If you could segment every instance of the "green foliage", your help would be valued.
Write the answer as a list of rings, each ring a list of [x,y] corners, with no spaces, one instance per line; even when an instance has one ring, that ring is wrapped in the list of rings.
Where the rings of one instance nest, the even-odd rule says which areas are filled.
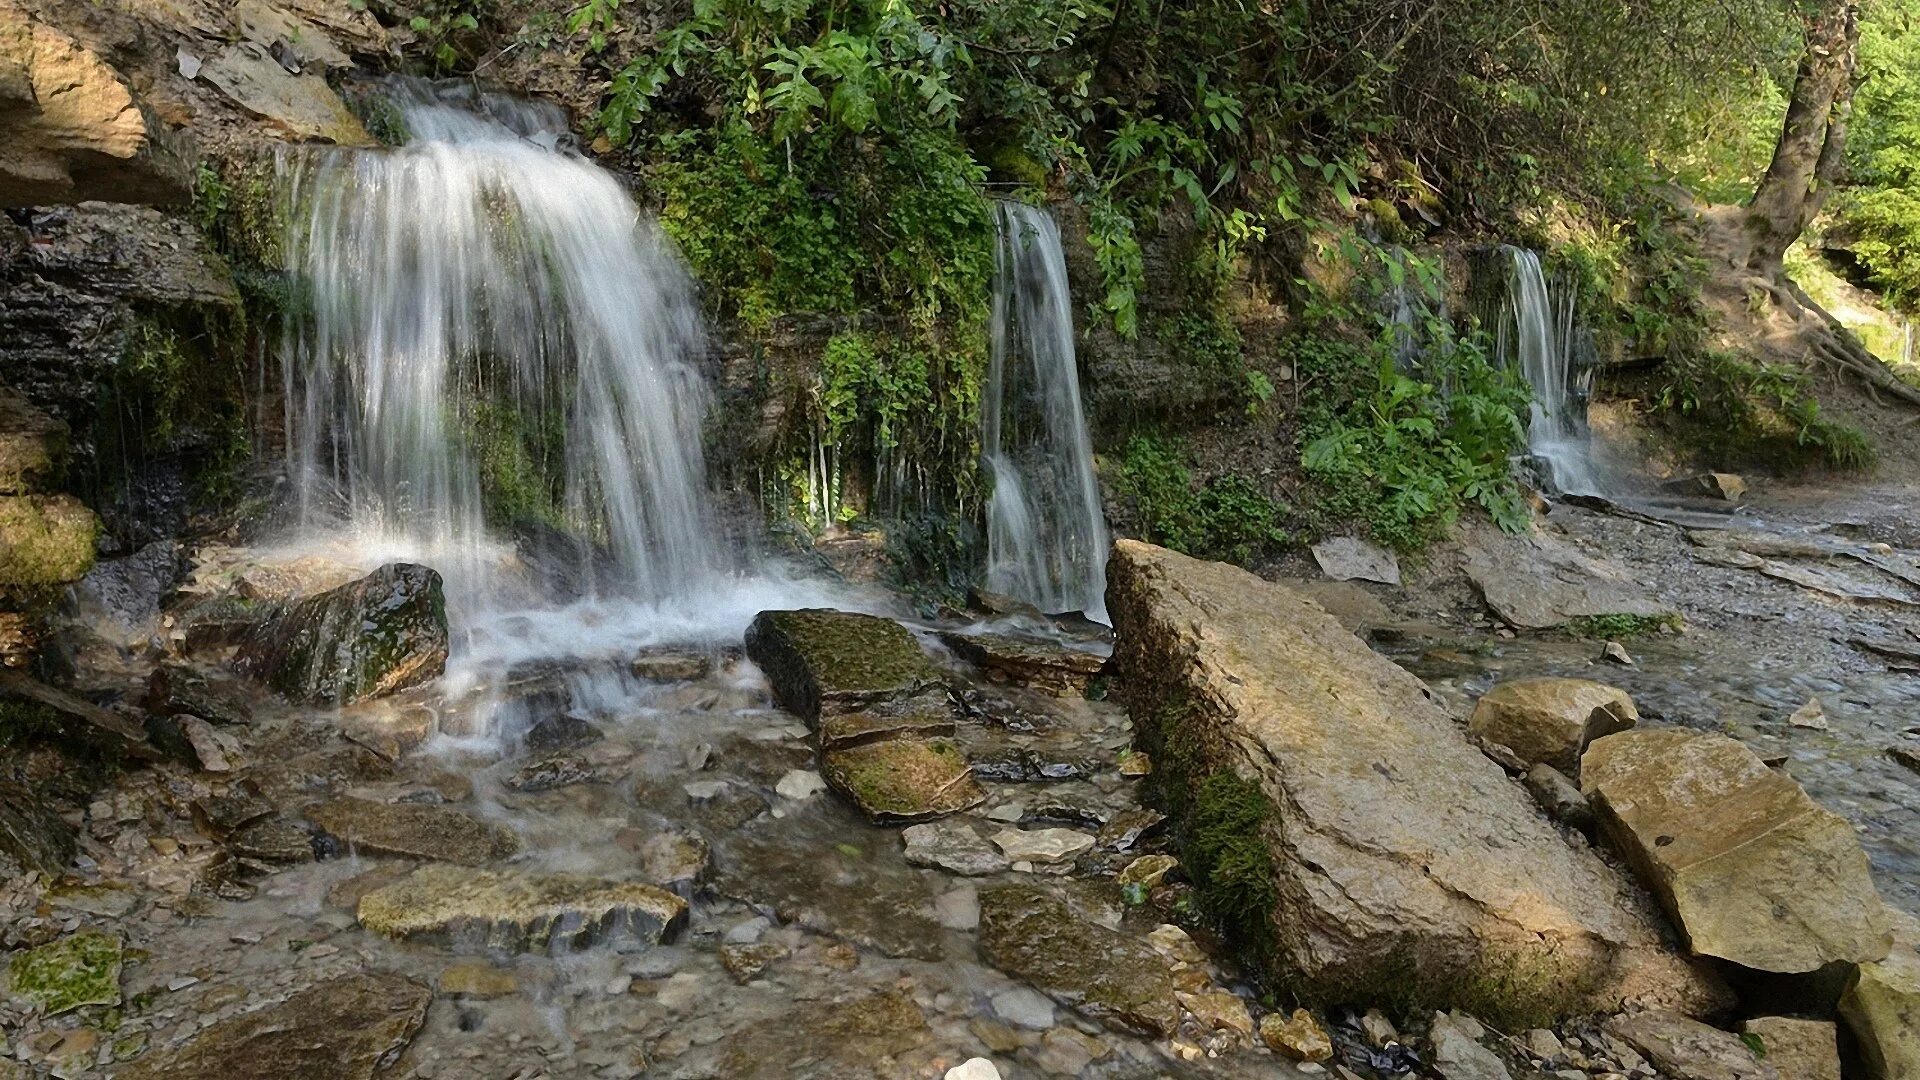
[[[1194,556],[1243,564],[1284,544],[1288,536],[1279,524],[1281,509],[1246,478],[1228,473],[1197,486],[1186,463],[1184,450],[1172,440],[1153,435],[1137,435],[1128,443],[1118,469],[1117,487],[1132,503],[1145,539]]]
[[[1627,640],[1663,632],[1676,627],[1677,620],[1671,616],[1651,616],[1617,613],[1606,615],[1586,616],[1573,619],[1567,625],[1568,632],[1576,637],[1598,640]]]
[[[1277,897],[1272,857],[1264,830],[1274,811],[1257,783],[1224,768],[1201,779],[1192,799],[1191,811],[1182,830],[1187,839],[1182,849],[1186,869],[1198,887],[1202,902],[1209,915],[1239,935],[1241,940],[1265,940]]]
[[[1685,422],[1682,434],[1699,442],[1702,450],[1731,463],[1749,462],[1787,471],[1821,465],[1844,470],[1864,469],[1873,463],[1876,454],[1863,431],[1824,415],[1808,391],[1808,376],[1802,369],[1749,362],[1724,351],[1709,350],[1669,359],[1651,402],[1655,413]]]
[[[473,401],[455,430],[463,431],[478,474],[484,508],[490,523],[507,526],[536,523],[563,530],[568,527],[561,508],[565,482],[558,464],[564,459],[564,423],[559,416],[543,417],[532,411],[485,399]]]
[[[418,46],[428,58],[434,75],[447,74],[470,64],[471,59],[460,45],[462,36],[480,30],[480,16],[486,13],[489,0],[422,0],[408,21],[408,28],[418,36]]]
[[[1838,208],[1839,222],[1851,236],[1851,249],[1876,283],[1902,311],[1920,315],[1920,4],[1912,0],[1884,0],[1870,7],[1862,24],[1859,64],[1863,77],[1857,90],[1849,146],[1853,188],[1842,195]]]

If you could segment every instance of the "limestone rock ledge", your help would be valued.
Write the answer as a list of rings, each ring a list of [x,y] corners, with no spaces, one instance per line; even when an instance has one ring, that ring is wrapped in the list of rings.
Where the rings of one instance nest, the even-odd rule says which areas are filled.
[[[1353,1002],[1386,992],[1503,1021],[1538,1020],[1636,1005],[1710,1014],[1729,1003],[1723,984],[1676,953],[1650,900],[1593,853],[1571,847],[1495,764],[1476,749],[1418,679],[1366,647],[1318,606],[1240,569],[1122,539],[1109,560],[1108,602],[1118,636],[1114,670],[1140,739],[1155,761],[1158,794],[1175,813],[1188,865],[1206,898],[1244,939],[1243,947],[1310,999]]]

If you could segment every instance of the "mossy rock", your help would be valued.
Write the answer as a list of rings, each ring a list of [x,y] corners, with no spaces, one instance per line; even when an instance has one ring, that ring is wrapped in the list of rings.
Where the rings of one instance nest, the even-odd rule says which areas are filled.
[[[897,622],[876,616],[825,609],[761,611],[748,629],[745,641],[748,654],[766,673],[781,706],[814,723],[823,711],[908,697],[943,684],[942,676],[910,633]]]
[[[882,824],[921,822],[979,805],[986,798],[960,748],[948,740],[900,738],[825,753],[822,757],[822,772],[830,785],[853,802],[872,821]]]
[[[395,939],[432,941],[454,947],[512,951],[566,947],[579,949],[604,940],[637,940],[656,944],[685,926],[688,902],[660,888],[640,883],[608,881],[575,874],[533,874],[516,871],[492,872],[431,865],[361,898],[356,914],[366,929]]]
[[[1009,886],[980,892],[980,950],[984,959],[1009,975],[1027,982],[1054,999],[1116,1030],[1156,1037],[1171,1036],[1179,1024],[1180,1012],[1167,962],[1146,942],[1076,916],[1064,901],[1035,886]]]
[[[0,596],[14,595],[40,587],[64,584],[81,579],[93,564],[99,523],[91,510],[71,496],[20,495],[0,497]]]
[[[346,705],[430,681],[443,673],[449,652],[449,635],[441,575],[422,565],[398,563],[384,566],[364,578],[297,603],[269,619],[243,642],[238,659],[243,669],[292,699],[320,704]]]
[[[96,931],[84,931],[14,955],[8,967],[8,984],[11,994],[27,998],[39,1006],[44,1015],[52,1016],[90,1005],[117,1006],[121,1000],[119,982],[124,950],[120,937]]]
[[[383,803],[348,796],[338,798],[307,810],[307,816],[316,826],[360,852],[478,865],[513,856],[522,849],[518,836],[507,828],[437,804]]]
[[[69,434],[66,425],[31,405],[18,394],[0,386],[0,494],[19,494],[35,490],[38,485],[54,477],[66,451]]]

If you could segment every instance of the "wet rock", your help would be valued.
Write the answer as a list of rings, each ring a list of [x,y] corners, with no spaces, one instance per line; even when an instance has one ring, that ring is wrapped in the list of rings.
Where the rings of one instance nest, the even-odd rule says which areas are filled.
[[[1060,1027],[1048,1032],[1042,1039],[1040,1047],[1033,1054],[1034,1064],[1047,1074],[1062,1077],[1080,1077],[1086,1075],[1093,1063],[1110,1056],[1112,1049],[1104,1042],[1070,1027]]]
[[[443,806],[415,804],[387,804],[345,796],[307,810],[307,817],[318,827],[356,851],[435,860],[476,866],[516,854],[522,847],[517,836],[508,829]]]
[[[70,495],[0,495],[0,598],[78,581],[93,567],[98,521],[91,510]]]
[[[73,884],[54,887],[46,895],[46,900],[56,913],[66,916],[83,914],[112,919],[125,917],[138,905],[139,895],[133,886],[121,883],[105,883],[96,885]]]
[[[943,957],[943,929],[928,915],[934,904],[921,874],[896,867],[891,873],[885,864],[857,848],[823,847],[789,818],[748,836],[723,838],[716,859],[716,891],[804,929],[834,936],[892,957],[937,960]]]
[[[1165,822],[1165,814],[1146,808],[1130,808],[1115,815],[1100,828],[1096,836],[1096,843],[1101,848],[1118,852],[1130,851],[1140,839],[1156,831]]]
[[[1672,493],[1694,497],[1714,499],[1727,502],[1740,502],[1747,490],[1745,479],[1736,474],[1721,472],[1707,472],[1666,482],[1663,487]]]
[[[56,734],[84,742],[106,753],[144,761],[158,760],[161,755],[149,742],[143,728],[114,713],[17,672],[0,669],[0,717],[17,732],[37,731]]]
[[[1271,1013],[1261,1019],[1258,1030],[1262,1041],[1275,1052],[1296,1061],[1323,1062],[1332,1057],[1334,1049],[1332,1040],[1309,1011],[1297,1008],[1290,1016],[1279,1013]]]
[[[654,944],[678,932],[686,922],[687,901],[654,886],[630,882],[615,882],[579,875],[477,870],[443,865],[421,867],[399,881],[367,893],[357,904],[357,918],[366,929],[395,939],[428,941],[461,950],[517,951],[585,947],[604,940],[638,940]]]
[[[504,785],[511,790],[528,794],[543,792],[582,783],[596,782],[600,779],[593,766],[578,755],[562,753],[548,755],[521,767],[504,781]]]
[[[950,632],[941,634],[941,640],[961,658],[981,669],[995,680],[1028,687],[1057,696],[1076,696],[1085,693],[1089,682],[1105,664],[1107,656],[1051,641],[1005,633],[969,633]]]
[[[480,961],[453,964],[442,971],[437,981],[437,991],[441,996],[460,999],[489,1000],[509,996],[519,991],[518,978],[510,971]]]
[[[631,671],[638,678],[653,682],[674,682],[698,680],[706,677],[712,669],[712,659],[707,654],[674,649],[649,649],[636,656],[631,663]]]
[[[1479,738],[1506,746],[1528,765],[1543,763],[1572,778],[1578,775],[1580,755],[1592,740],[1633,727],[1640,717],[1629,695],[1617,688],[1586,680],[1548,677],[1513,680],[1496,685],[1479,699],[1469,721],[1469,733]]]
[[[1920,954],[1911,941],[1902,941],[1885,960],[1859,965],[1838,1003],[1840,1015],[1852,1034],[1872,1080],[1913,1080],[1920,1077]]]
[[[912,696],[938,687],[943,680],[914,637],[896,622],[876,616],[822,609],[759,612],[746,633],[746,653],[768,676],[779,704],[814,725],[825,709],[841,709]]]
[[[244,826],[275,814],[273,805],[242,786],[236,785],[225,794],[208,796],[194,801],[190,806],[190,812],[197,828],[206,835],[218,839],[224,838]]]
[[[1039,888],[1012,886],[981,891],[980,950],[984,959],[1009,975],[1027,982],[1056,1000],[1114,1029],[1161,1037],[1171,1035],[1179,1023],[1179,1012],[1166,962],[1146,943],[1078,917],[1065,903]]]
[[[820,718],[817,729],[822,750],[840,749],[900,737],[933,738],[953,735],[956,727],[955,709],[944,688],[907,697],[829,712]]]
[[[0,782],[0,857],[0,870],[9,862],[19,871],[36,871],[54,879],[63,873],[73,861],[76,851],[76,839],[72,830],[48,802],[21,785]]]
[[[1671,915],[1692,951],[1765,972],[1809,973],[1835,961],[1862,962],[1885,957],[1891,943],[1890,924],[1851,823],[1813,802],[1793,779],[1767,767],[1752,752],[1731,738],[1672,730],[1636,730],[1595,741],[1583,759],[1583,789],[1592,800],[1605,838],[1634,865]]]
[[[245,688],[231,681],[202,673],[184,665],[168,663],[156,668],[149,680],[144,703],[150,711],[167,716],[190,714],[216,724],[231,725],[249,725],[253,718],[251,699]]]
[[[275,126],[294,139],[325,142],[354,147],[375,146],[375,141],[319,74],[291,74],[266,46],[248,40],[227,47],[203,65],[198,77],[214,85],[243,110]]]
[[[1568,544],[1542,533],[1514,537],[1490,528],[1474,531],[1466,547],[1465,573],[1497,616],[1510,626],[1520,629],[1554,629],[1577,619],[1624,615],[1650,619],[1677,620],[1677,613],[1658,604],[1619,567],[1587,557]]]
[[[1172,856],[1163,854],[1151,854],[1138,857],[1126,865],[1116,877],[1116,883],[1124,889],[1131,886],[1149,890],[1158,887],[1170,872],[1179,866],[1178,860]]]
[[[541,719],[528,729],[523,739],[525,746],[531,753],[546,753],[577,748],[604,739],[604,733],[589,721],[567,713],[559,713]]]
[[[1069,829],[1046,829],[1034,830],[1003,829],[990,838],[1007,858],[1016,862],[1053,863],[1070,861],[1094,847],[1094,838],[1085,833]]]
[[[648,837],[639,848],[640,867],[643,878],[677,892],[688,888],[704,879],[709,865],[710,855],[708,844],[697,835],[681,832],[659,832]]]
[[[1887,748],[1886,753],[1889,758],[1911,771],[1920,774],[1920,747],[1898,744]]]
[[[838,1000],[800,1004],[787,1014],[741,1032],[730,1041],[716,1074],[734,1080],[888,1080],[901,1074],[893,1059],[925,1043],[929,1037],[926,1019],[918,1006],[901,991],[886,991]]]
[[[1624,666],[1634,666],[1635,662],[1623,645],[1616,641],[1609,640],[1602,646],[1601,659]]]
[[[116,641],[129,642],[149,637],[157,627],[162,605],[178,584],[187,564],[181,543],[168,539],[151,542],[129,556],[97,562],[73,589],[76,610],[104,636]]]
[[[15,495],[41,490],[42,485],[57,478],[59,467],[64,464],[69,434],[67,425],[34,406],[23,396],[4,386],[0,386],[0,495]]]
[[[943,870],[963,876],[983,876],[1008,870],[1011,861],[983,840],[973,825],[963,820],[948,819],[907,827],[902,834],[906,861],[911,865]]]
[[[1605,1035],[1629,1044],[1668,1077],[1678,1080],[1787,1080],[1774,1066],[1759,1059],[1739,1037],[1675,1013],[1651,1011],[1612,1018],[1604,1024]]]
[[[775,943],[748,943],[744,944],[723,944],[719,950],[719,962],[737,984],[744,985],[762,976],[770,964],[787,956],[790,951],[786,946]]]
[[[1317,564],[1326,576],[1336,581],[1364,580],[1398,586],[1402,580],[1397,558],[1392,552],[1350,536],[1330,538],[1314,545],[1310,549]]]
[[[345,705],[430,681],[443,673],[448,653],[448,629],[441,578],[434,570],[414,564],[398,563],[386,565],[359,580],[291,605],[249,635],[237,657],[243,669],[292,699],[319,704]]]
[[[210,598],[193,604],[176,615],[173,637],[188,654],[200,654],[241,644],[260,628],[272,613],[268,607],[231,596]]]
[[[236,740],[220,732],[197,716],[181,715],[171,718],[188,747],[192,756],[202,770],[213,773],[225,773],[231,771],[239,754],[239,747]]]
[[[959,748],[949,741],[902,738],[823,753],[821,768],[827,782],[871,820],[881,824],[924,821],[979,805],[986,798]]]
[[[304,830],[293,824],[278,818],[265,818],[241,827],[226,839],[228,851],[237,856],[273,863],[296,863],[312,861],[314,856],[311,836]]]
[[[1429,1034],[1433,1049],[1432,1065],[1444,1080],[1511,1080],[1511,1075],[1498,1056],[1478,1042],[1485,1029],[1470,1019],[1436,1012]]]
[[[322,557],[309,555],[286,559],[250,562],[242,566],[234,573],[233,587],[238,596],[250,601],[280,603],[326,592],[348,584],[361,577],[363,571],[351,565]]]
[[[1815,730],[1828,730],[1830,725],[1822,705],[1818,697],[1810,697],[1807,702],[1788,716],[1787,723],[1794,727]]]
[[[200,1080],[214,1076],[246,1077],[250,1080],[370,1080],[399,1056],[421,1026],[432,995],[426,986],[392,973],[357,973],[313,986],[278,1004],[218,1021],[177,1049],[151,1050],[119,1075],[125,1080]]]
[[[1030,987],[1018,986],[993,995],[990,1003],[996,1016],[1016,1027],[1037,1031],[1047,1031],[1055,1025],[1055,1008],[1052,999]]]
[[[29,1000],[46,1016],[55,1016],[83,1006],[98,1005],[118,1006],[121,1001],[119,982],[124,950],[119,936],[88,929],[13,955],[7,967],[7,989],[10,994]]]
[[[1002,1074],[990,1059],[975,1057],[945,1071],[944,1080],[1002,1080]]]
[[[1584,832],[1594,826],[1595,820],[1591,804],[1577,786],[1557,769],[1545,763],[1539,763],[1529,769],[1524,779],[1525,786],[1536,802],[1552,819],[1564,825]]]
[[[1250,820],[1237,851],[1268,879],[1233,899],[1266,907],[1273,971],[1306,997],[1344,998],[1390,986],[1437,1003],[1500,1009],[1512,1016],[1561,1016],[1627,999],[1709,1005],[1721,999],[1717,984],[1665,948],[1659,922],[1624,878],[1590,851],[1571,847],[1408,672],[1374,652],[1317,607],[1244,571],[1121,540],[1109,562],[1108,606],[1115,619],[1117,683],[1146,745],[1215,748],[1211,757],[1189,754],[1170,783],[1208,792],[1209,812]],[[1497,1001],[1484,1001],[1487,986],[1501,986]],[[1205,878],[1188,851],[1188,870]]]
[[[803,801],[828,789],[826,782],[820,774],[809,770],[788,770],[775,785],[776,793],[783,798],[794,801]]]
[[[1772,1016],[1748,1019],[1741,1024],[1741,1033],[1759,1040],[1763,1060],[1774,1067],[1784,1080],[1840,1080],[1842,1075],[1837,1038],[1837,1025],[1828,1021]]]

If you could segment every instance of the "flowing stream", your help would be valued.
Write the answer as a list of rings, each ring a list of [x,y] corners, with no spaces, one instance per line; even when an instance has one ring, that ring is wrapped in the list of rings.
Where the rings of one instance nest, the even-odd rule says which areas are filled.
[[[1511,246],[1502,249],[1509,261],[1508,287],[1501,314],[1496,345],[1500,361],[1522,373],[1531,390],[1532,401],[1528,426],[1529,453],[1541,463],[1546,483],[1557,493],[1594,494],[1599,492],[1587,426],[1585,381],[1575,363],[1575,327],[1573,298],[1569,290],[1554,295],[1536,252]]]
[[[983,406],[983,458],[992,488],[988,503],[988,587],[1052,613],[1079,612],[1105,623],[1104,570],[1108,539],[1079,386],[1068,283],[1058,227],[1042,209],[1004,200],[995,205],[997,231],[990,378]]]

